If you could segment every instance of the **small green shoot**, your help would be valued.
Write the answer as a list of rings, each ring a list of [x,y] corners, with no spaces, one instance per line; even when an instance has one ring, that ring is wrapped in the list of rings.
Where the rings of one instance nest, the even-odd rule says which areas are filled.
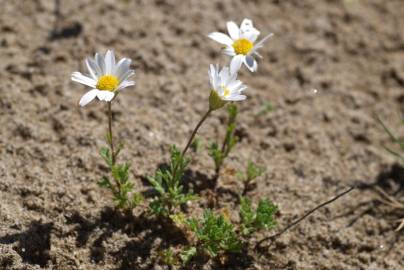
[[[221,147],[215,142],[211,143],[209,147],[209,154],[213,160],[215,164],[215,169],[217,177],[219,173],[225,159],[237,143],[239,138],[235,135],[236,125],[236,120],[238,112],[237,106],[234,104],[229,104],[227,107],[228,117],[228,121],[225,138]]]
[[[166,168],[158,169],[154,177],[148,177],[148,181],[154,188],[158,192],[158,196],[150,203],[150,207],[153,213],[158,215],[169,216],[175,213],[176,209],[189,201],[196,199],[196,196],[191,193],[185,193],[183,186],[181,182],[185,169],[189,163],[189,159],[182,156],[180,152],[174,144],[170,150],[171,157],[169,166]]]
[[[386,146],[383,147],[387,150],[385,151],[387,151],[403,161],[404,161],[404,145],[404,141],[395,136],[390,130],[379,117],[376,117],[379,123],[383,128],[390,138],[392,142],[398,146],[400,150],[392,149]],[[399,151],[402,151],[403,153],[399,153]]]
[[[176,266],[180,263],[175,252],[174,252],[173,248],[170,247],[159,252],[160,259],[165,265],[172,266]]]
[[[264,103],[260,109],[256,114],[258,116],[263,116],[267,114],[272,111],[273,111],[273,106],[271,102],[268,101]]]
[[[269,200],[260,200],[257,207],[253,208],[250,198],[240,197],[240,206],[239,215],[240,223],[233,223],[224,213],[220,214],[216,214],[209,210],[205,210],[202,219],[189,218],[186,222],[190,230],[194,233],[195,243],[189,246],[182,251],[180,256],[185,266],[194,256],[201,255],[206,255],[213,258],[231,253],[239,253],[246,248],[251,241],[250,240],[253,233],[263,230],[271,230],[276,226],[275,215],[279,208]]]
[[[199,153],[200,151],[203,147],[203,143],[201,139],[197,138],[196,138],[192,141],[191,145],[191,149],[196,153]]]
[[[259,177],[265,172],[265,168],[255,165],[252,161],[248,161],[247,167],[245,173],[241,172],[238,172],[238,177],[242,182],[244,186],[242,195],[243,194],[244,195],[251,189],[255,182],[255,179]]]
[[[190,228],[195,234],[198,241],[197,247],[201,248],[200,249],[211,257],[216,257],[220,254],[227,252],[240,252],[241,250],[242,244],[236,232],[234,225],[222,215],[218,215],[214,214],[211,210],[206,210],[203,215],[203,218],[199,220],[192,218],[187,221]]]
[[[272,229],[276,226],[276,222],[274,218],[274,214],[278,211],[278,207],[269,200],[260,200],[256,209],[254,210],[250,199],[241,196],[240,201],[240,215],[241,221],[240,230],[243,236],[248,236],[255,232],[259,230],[268,230]]]

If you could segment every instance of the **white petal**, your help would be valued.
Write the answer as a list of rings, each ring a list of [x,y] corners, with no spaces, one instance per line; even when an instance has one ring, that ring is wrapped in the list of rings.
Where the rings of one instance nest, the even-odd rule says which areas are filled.
[[[106,74],[106,68],[104,58],[102,54],[98,53],[95,54],[95,59],[101,71],[101,74],[104,75]]]
[[[90,102],[96,97],[97,93],[100,90],[94,89],[92,89],[82,96],[79,102],[79,105],[82,107],[86,106],[89,102]]]
[[[96,87],[96,83],[97,83],[94,79],[84,75],[79,72],[73,72],[71,76],[71,80],[88,86],[94,88]]]
[[[227,46],[224,50],[223,48],[223,53],[226,55],[231,56],[235,56],[236,54],[234,49],[233,46]]]
[[[218,32],[213,32],[208,35],[208,37],[219,43],[229,46],[232,46],[233,42],[233,41],[230,37],[225,34]]]
[[[92,76],[94,80],[98,80],[99,77],[102,76],[101,70],[97,64],[93,59],[89,58],[87,58],[85,62],[87,67],[87,68]]]
[[[117,90],[120,90],[127,87],[135,85],[135,82],[133,81],[125,81],[123,82],[118,86]]]
[[[118,77],[119,81],[122,82],[126,80],[133,75],[134,75],[134,71],[132,70],[127,70],[126,73],[125,73]]]
[[[255,29],[253,25],[252,20],[245,18],[242,22],[240,26],[240,30],[243,32],[250,31],[248,30]]]
[[[97,98],[102,101],[110,101],[114,98],[115,94],[114,92],[108,91],[98,91],[97,94]]]
[[[242,86],[242,82],[239,80],[235,80],[231,82],[227,85],[227,88],[232,91],[234,91],[238,90],[239,87]]]
[[[236,23],[232,21],[228,21],[230,22],[227,22],[227,26],[228,32],[230,36],[233,40],[238,40],[240,38],[239,33],[240,35],[240,30]]]
[[[220,80],[220,84],[226,86],[227,84],[227,82],[230,76],[229,68],[227,67],[223,67],[219,74]]]
[[[247,97],[244,95],[233,95],[235,96],[231,96],[223,99],[230,101],[241,101],[246,99]]]
[[[253,52],[258,49],[262,47],[264,42],[266,42],[269,38],[273,36],[273,33],[271,33],[269,34],[258,42],[254,47],[252,50],[252,52]]]
[[[211,88],[214,89],[216,88],[216,79],[215,75],[216,71],[215,70],[215,66],[212,64],[210,64],[210,67],[208,72],[210,83]]]
[[[114,73],[114,75],[118,77],[118,78],[125,74],[125,73],[130,69],[131,59],[126,58],[122,58],[117,64]]]
[[[245,38],[252,42],[253,44],[256,41],[260,33],[258,32],[260,31],[245,31],[247,32],[243,32],[240,36],[241,38]]]
[[[108,50],[106,53],[105,58],[105,70],[106,74],[113,74],[113,71],[115,67],[115,56],[113,51],[112,50]]]
[[[244,59],[244,63],[248,69],[252,72],[255,72],[257,69],[257,62],[251,55],[247,55]]]
[[[233,57],[230,64],[230,69],[231,73],[237,73],[241,66],[244,61],[245,57],[244,55],[237,55]]]

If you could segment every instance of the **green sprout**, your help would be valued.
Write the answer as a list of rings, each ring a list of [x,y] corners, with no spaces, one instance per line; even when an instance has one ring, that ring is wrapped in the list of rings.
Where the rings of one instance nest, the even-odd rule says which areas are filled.
[[[198,241],[197,247],[203,252],[207,253],[211,257],[216,257],[220,254],[226,252],[241,252],[241,242],[236,232],[234,225],[222,215],[218,215],[214,214],[211,210],[206,210],[203,215],[203,218],[199,220],[192,218],[187,221],[190,228],[195,234]]]
[[[387,150],[387,151],[395,156],[400,159],[404,161],[404,142],[403,140],[395,136],[390,130],[379,117],[375,117],[388,135],[393,143],[397,145],[399,148],[399,150],[393,149],[386,146],[383,147]],[[403,153],[399,153],[399,151],[403,152]]]
[[[227,157],[238,141],[238,137],[235,135],[236,125],[236,120],[238,112],[237,106],[234,104],[230,104],[227,106],[228,118],[228,122],[226,130],[226,134],[223,142],[221,148],[218,143],[214,142],[210,144],[209,149],[209,154],[213,160],[215,165],[216,179],[219,174],[224,161]]]
[[[275,215],[279,208],[269,200],[260,200],[257,207],[254,209],[249,198],[240,197],[241,204],[239,213],[240,219],[240,223],[234,223],[223,214],[216,214],[209,210],[205,210],[202,219],[189,218],[186,223],[194,234],[196,240],[194,244],[187,247],[182,251],[180,256],[184,266],[197,255],[206,255],[213,259],[229,253],[239,253],[247,247],[250,242],[253,233],[263,230],[271,230],[276,226]]]
[[[270,112],[273,111],[273,106],[271,102],[268,101],[266,102],[262,105],[260,109],[257,113],[256,115],[258,116],[262,116],[265,115]]]
[[[259,177],[265,172],[265,168],[255,165],[252,161],[248,161],[247,167],[245,173],[241,172],[238,172],[238,178],[242,181],[243,185],[244,185],[242,194],[245,195],[252,187],[255,183],[255,179]]]
[[[240,230],[243,236],[248,236],[255,232],[259,230],[268,230],[272,229],[276,226],[276,222],[274,218],[274,214],[278,211],[278,207],[269,200],[260,200],[256,209],[254,210],[250,199],[241,196],[240,201],[240,215],[241,221]]]
[[[200,151],[203,147],[203,143],[201,139],[197,138],[195,138],[192,142],[190,148],[191,146],[191,148],[195,153],[199,153]]]
[[[163,264],[170,266],[174,266],[179,265],[179,261],[176,254],[175,255],[175,251],[170,247],[159,252],[160,259]]]
[[[169,216],[175,213],[176,209],[180,206],[196,198],[196,196],[191,193],[186,193],[182,184],[181,184],[184,171],[190,161],[190,160],[182,155],[175,145],[173,145],[170,150],[171,156],[169,167],[157,170],[155,176],[147,178],[149,182],[154,188],[158,192],[158,196],[151,201],[150,206],[153,213],[158,215]]]

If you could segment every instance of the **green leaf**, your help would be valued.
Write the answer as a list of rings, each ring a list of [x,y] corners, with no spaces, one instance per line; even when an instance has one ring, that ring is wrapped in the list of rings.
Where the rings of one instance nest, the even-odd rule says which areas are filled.
[[[183,263],[183,265],[187,265],[197,254],[197,250],[196,247],[189,247],[180,252],[180,257]]]
[[[108,148],[104,147],[102,147],[100,151],[100,154],[101,156],[106,162],[109,167],[112,167],[112,157]]]
[[[264,173],[265,169],[262,167],[257,166],[251,161],[249,161],[247,165],[247,169],[246,173],[247,177],[247,182],[251,182],[252,181],[256,178],[260,176]]]
[[[154,177],[149,177],[147,178],[149,182],[159,194],[159,197],[149,205],[154,213],[167,215],[172,214],[171,211],[185,203],[196,198],[192,193],[185,193],[181,181],[186,167],[189,163],[189,159],[183,157],[181,153],[174,144],[170,149],[171,158],[169,167],[157,170]]]
[[[256,215],[256,226],[261,229],[265,229],[267,230],[271,229],[276,226],[276,222],[274,218],[275,213],[278,211],[278,207],[270,201],[268,200],[260,200],[257,208]]]
[[[103,176],[100,181],[97,182],[97,184],[101,187],[105,188],[112,189],[112,185],[108,177],[104,176]]]
[[[203,145],[202,141],[200,140],[202,139],[196,138],[192,141],[191,146],[192,150],[196,153],[200,152],[201,148],[202,150]]]
[[[269,102],[265,102],[258,112],[257,115],[258,116],[262,116],[272,111],[273,111],[273,107],[271,102],[267,101]]]
[[[144,200],[144,198],[142,194],[140,193],[134,193],[132,196],[131,203],[133,207],[135,207],[142,203]]]
[[[216,257],[219,253],[230,252],[239,252],[241,249],[241,242],[237,235],[235,231],[234,225],[229,221],[222,215],[216,215],[210,210],[206,210],[203,215],[203,218],[199,220],[195,219],[188,219],[187,223],[190,229],[194,232],[197,239],[200,244],[205,251],[207,253],[212,257]]]

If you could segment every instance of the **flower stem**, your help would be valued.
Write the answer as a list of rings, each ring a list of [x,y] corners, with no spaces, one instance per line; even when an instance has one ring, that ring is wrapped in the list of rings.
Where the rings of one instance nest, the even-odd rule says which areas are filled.
[[[115,165],[115,156],[113,140],[112,125],[112,108],[111,110],[112,105],[111,102],[108,102],[108,140],[111,151],[112,159],[112,165]]]
[[[206,113],[201,119],[196,126],[191,135],[188,141],[186,146],[185,147],[182,152],[182,158],[185,155],[195,136],[197,132],[200,127],[210,114],[212,111],[210,108]]]
[[[112,102],[108,102],[108,139],[107,137],[111,152],[112,163],[112,167],[115,165],[116,161],[116,155],[113,141],[112,124]],[[121,186],[118,180],[114,178],[118,189],[118,193],[122,192],[121,191]]]
[[[186,145],[181,154],[182,159],[184,157],[192,142],[198,130],[213,110],[211,109],[209,109],[204,115],[198,123],[194,129]],[[175,179],[177,168],[178,170],[178,163],[177,163],[174,169],[172,178]]]

